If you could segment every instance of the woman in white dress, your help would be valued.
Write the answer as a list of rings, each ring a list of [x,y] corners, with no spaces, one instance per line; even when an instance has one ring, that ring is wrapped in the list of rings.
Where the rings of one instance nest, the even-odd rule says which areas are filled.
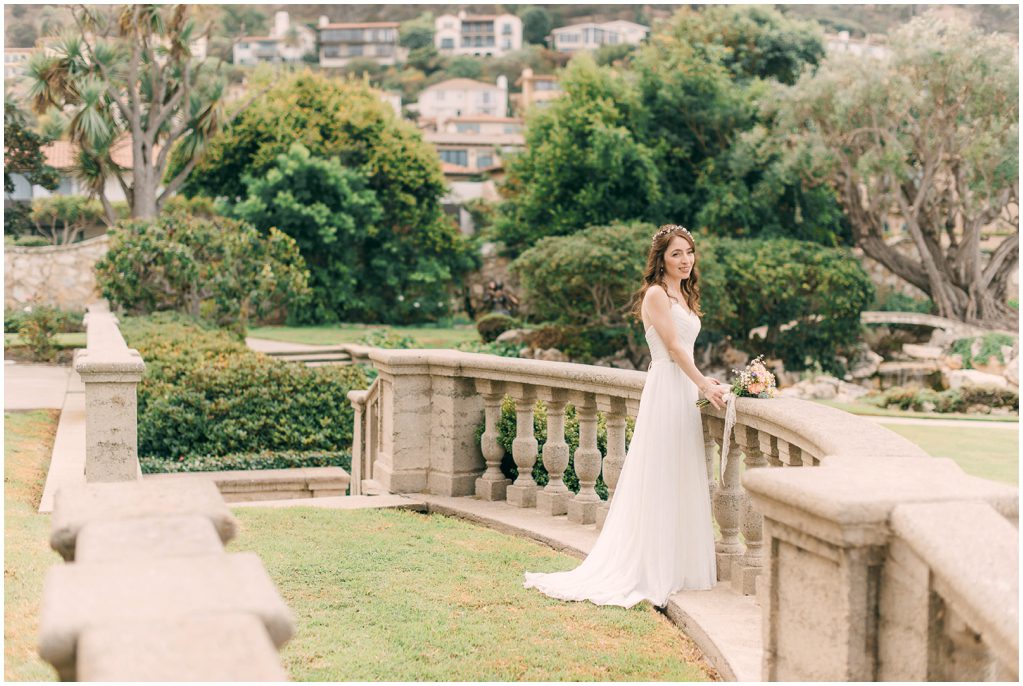
[[[635,294],[634,314],[642,318],[652,359],[642,393],[634,432],[602,532],[589,555],[577,568],[563,573],[525,573],[525,586],[559,599],[630,607],[645,599],[662,608],[676,590],[709,590],[716,582],[715,548],[700,413],[695,404],[701,392],[716,407],[724,409],[724,396],[730,387],[703,375],[694,364],[693,346],[700,329],[700,295],[694,237],[682,226],[664,225],[654,235],[641,288]]]

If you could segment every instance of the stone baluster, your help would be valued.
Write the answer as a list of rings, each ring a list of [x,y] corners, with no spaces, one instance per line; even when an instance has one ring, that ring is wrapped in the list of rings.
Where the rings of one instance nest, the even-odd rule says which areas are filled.
[[[519,473],[514,483],[507,487],[507,502],[518,507],[535,507],[538,487],[531,472],[537,460],[538,446],[534,431],[534,409],[536,394],[533,386],[517,383],[507,384],[507,390],[514,400],[516,409],[516,437],[513,442],[513,457]]]
[[[783,440],[779,439],[777,443],[780,462],[785,466],[804,466],[802,451],[800,447]]]
[[[740,509],[741,530],[745,541],[746,550],[742,558],[734,563],[731,575],[732,586],[734,590],[745,595],[751,595],[756,592],[757,578],[765,568],[764,549],[763,516],[754,508],[747,492],[742,490]],[[759,432],[752,427],[737,425],[734,430],[736,442],[744,455],[746,471],[767,466],[767,460],[760,450]]]
[[[475,481],[475,491],[478,498],[489,501],[504,500],[511,480],[506,478],[501,470],[501,463],[505,451],[498,441],[498,422],[500,418],[504,389],[502,383],[484,379],[476,379],[476,387],[483,397],[484,403],[485,431],[481,438],[481,448],[486,464],[486,471]]]
[[[606,456],[603,462],[603,478],[608,490],[608,496],[607,500],[598,505],[595,516],[595,525],[598,530],[602,528],[607,516],[617,483],[623,467],[626,455],[626,404],[624,399],[606,396],[601,398],[601,409],[606,413],[607,439],[606,445],[607,449]]]
[[[743,547],[739,539],[739,527],[740,509],[743,492],[739,484],[740,456],[740,449],[735,439],[733,430],[733,437],[730,441],[726,464],[721,481],[714,495],[713,504],[714,515],[721,532],[721,540],[716,543],[717,569],[719,581],[730,580],[733,562],[742,558]],[[723,442],[723,426],[721,434],[714,437],[720,449]]]
[[[574,456],[574,469],[579,480],[579,492],[568,502],[567,511],[569,521],[579,524],[590,524],[595,522],[596,507],[600,503],[600,499],[594,488],[601,469],[601,455],[597,445],[597,411],[594,394],[583,393],[578,395],[575,405],[579,428],[579,445]]]
[[[930,592],[930,615],[936,619],[932,631],[935,635],[929,653],[929,679],[953,681],[998,681],[998,663],[992,654],[985,645],[983,637],[966,623],[960,614],[948,605],[937,593]]]
[[[717,452],[717,445],[714,438],[716,430],[714,423],[714,418],[706,415],[702,416],[704,448],[704,453],[708,482],[710,500],[713,502],[717,487],[714,465]]]
[[[363,463],[365,453],[363,445],[365,433],[363,424],[366,398],[369,392],[362,390],[348,392],[347,397],[352,405],[354,413],[353,430],[353,437],[351,453],[351,478],[349,491],[351,495],[362,495]]]
[[[549,474],[549,480],[545,488],[536,494],[536,506],[538,510],[553,517],[567,513],[567,503],[573,494],[564,483],[563,476],[569,462],[569,447],[564,436],[565,418],[565,410],[569,394],[563,389],[542,387],[537,389],[538,397],[545,401],[547,409],[547,438],[542,452],[543,464]]]
[[[758,436],[760,453],[766,458],[768,466],[776,467],[781,466],[781,462],[779,458],[778,439],[765,431],[760,431]]]

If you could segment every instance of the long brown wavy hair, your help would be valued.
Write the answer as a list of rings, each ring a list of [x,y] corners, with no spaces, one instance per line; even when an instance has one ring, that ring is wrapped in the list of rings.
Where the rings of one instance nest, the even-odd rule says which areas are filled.
[[[648,255],[642,286],[633,294],[630,307],[631,313],[636,319],[641,320],[641,306],[646,292],[653,285],[660,285],[667,290],[664,274],[664,258],[668,245],[674,237],[679,236],[686,240],[693,248],[695,257],[696,248],[691,234],[682,226],[671,224],[661,225],[655,235]],[[700,304],[699,272],[695,262],[689,278],[680,281],[680,290],[686,301],[687,307],[698,316],[702,315]]]

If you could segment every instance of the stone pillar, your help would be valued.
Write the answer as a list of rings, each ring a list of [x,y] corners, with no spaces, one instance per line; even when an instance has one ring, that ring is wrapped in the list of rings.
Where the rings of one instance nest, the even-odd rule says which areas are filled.
[[[713,511],[721,533],[721,539],[716,544],[716,559],[718,578],[722,581],[730,579],[733,563],[742,558],[744,548],[739,539],[739,523],[741,502],[744,496],[739,481],[740,449],[734,437],[730,440],[727,459],[721,482],[714,494],[713,503]],[[723,438],[714,437],[720,449],[723,445]]]
[[[549,480],[544,489],[536,494],[536,506],[538,510],[552,516],[561,515],[567,513],[567,502],[573,495],[562,480],[569,461],[569,447],[565,440],[564,432],[565,420],[565,409],[568,397],[563,389],[542,387],[537,389],[539,397],[545,401],[547,410],[547,438],[542,452],[543,464],[548,473]]]
[[[138,480],[142,477],[138,458],[137,427],[137,384],[141,379],[145,366],[139,354],[133,350],[125,350],[126,354],[117,359],[87,349],[76,356],[75,368],[85,385],[86,425],[86,450],[85,477],[87,482],[109,482]]]
[[[919,678],[923,652],[921,631],[891,630],[891,621],[906,613],[886,601],[896,589],[883,588],[894,577],[885,567],[904,557],[902,548],[890,549],[892,511],[903,504],[964,500],[986,500],[1003,512],[1018,512],[1018,490],[1004,485],[968,477],[950,460],[918,457],[830,457],[813,469],[749,469],[743,476],[743,484],[763,517],[769,546],[769,587],[763,607],[764,635],[763,681],[867,681],[910,675]],[[910,661],[907,671],[881,671],[881,656],[904,653]],[[905,584],[925,575],[911,564],[906,574],[894,573]],[[896,637],[909,642],[894,652],[879,645]],[[921,607],[922,598],[910,601],[914,614]]]
[[[351,470],[350,495],[362,495],[363,461],[365,454],[363,444],[363,437],[365,433],[363,429],[365,403],[367,390],[349,391],[347,398],[352,405],[354,414],[353,431],[353,439],[351,453]]]
[[[534,387],[523,384],[513,383],[508,385],[508,390],[515,402],[516,410],[516,437],[513,442],[513,457],[519,472],[514,483],[507,488],[507,502],[518,507],[535,507],[538,487],[532,475],[532,470],[536,462],[538,444],[534,432],[534,407],[536,396]]]
[[[505,477],[501,469],[501,464],[505,451],[498,441],[498,424],[501,414],[501,407],[504,394],[503,385],[499,382],[482,379],[476,379],[476,388],[483,397],[485,421],[485,431],[481,438],[481,446],[486,464],[486,472],[475,481],[475,493],[478,498],[489,501],[502,500],[506,499],[506,490],[511,481]]]
[[[598,505],[595,517],[595,525],[598,530],[602,528],[607,516],[617,483],[623,467],[626,455],[626,403],[623,398],[606,397],[601,399],[601,408],[606,414],[607,438],[607,449],[602,472],[604,481],[608,489],[608,496],[607,500]]]
[[[601,454],[597,445],[597,422],[595,397],[588,392],[579,395],[575,405],[579,428],[579,445],[575,453],[573,463],[576,474],[579,480],[579,492],[568,503],[567,512],[569,521],[579,524],[594,524],[596,509],[601,500],[593,487],[600,473],[601,463]]]
[[[478,393],[473,379],[450,375],[447,369],[432,371],[431,405],[430,468],[427,485],[430,493],[447,496],[474,495],[476,481],[485,467],[485,461],[475,434],[483,408],[483,402]]]
[[[373,477],[385,491],[392,493],[417,493],[428,492],[427,475],[430,467],[432,424],[432,381],[427,357],[418,350],[388,350],[378,349],[371,352],[370,357],[378,369],[380,426],[380,443],[373,460]]]
[[[746,550],[742,557],[734,562],[731,573],[731,580],[734,591],[745,595],[755,594],[757,576],[762,572],[764,565],[763,536],[763,517],[753,506],[748,495],[743,489],[739,508],[741,531],[745,542]],[[743,425],[736,425],[734,431],[735,441],[745,456],[745,466],[747,470],[767,466],[767,460],[761,453],[757,430]]]

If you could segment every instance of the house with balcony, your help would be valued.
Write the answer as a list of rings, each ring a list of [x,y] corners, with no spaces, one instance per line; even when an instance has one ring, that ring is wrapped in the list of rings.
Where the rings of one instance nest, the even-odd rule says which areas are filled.
[[[262,62],[275,63],[300,61],[304,55],[314,52],[316,48],[316,34],[306,26],[291,24],[288,12],[279,10],[274,16],[273,26],[268,36],[243,36],[232,48],[234,65],[254,65]]]
[[[503,76],[499,76],[495,84],[464,78],[451,79],[437,83],[423,90],[416,105],[421,128],[443,131],[448,120],[466,116],[481,115],[503,117],[508,114],[508,94],[507,79]]]
[[[650,27],[624,20],[617,20],[605,22],[586,22],[569,25],[553,29],[547,43],[557,52],[576,52],[586,50],[595,50],[604,45],[612,45],[625,44],[638,45],[649,35]]]
[[[440,53],[451,55],[499,56],[522,48],[522,20],[512,14],[488,15],[470,15],[461,10],[457,15],[446,14],[435,19],[435,46]]]
[[[532,69],[527,67],[523,71],[520,77],[514,84],[521,89],[521,93],[511,96],[514,101],[515,109],[518,114],[524,114],[529,108],[537,105],[544,106],[548,103],[562,94],[558,77],[554,75],[535,75]]]
[[[371,60],[381,65],[389,66],[405,60],[407,52],[398,45],[398,22],[330,23],[325,16],[321,16],[317,28],[319,39],[319,61],[322,68],[342,68],[354,60]]]

